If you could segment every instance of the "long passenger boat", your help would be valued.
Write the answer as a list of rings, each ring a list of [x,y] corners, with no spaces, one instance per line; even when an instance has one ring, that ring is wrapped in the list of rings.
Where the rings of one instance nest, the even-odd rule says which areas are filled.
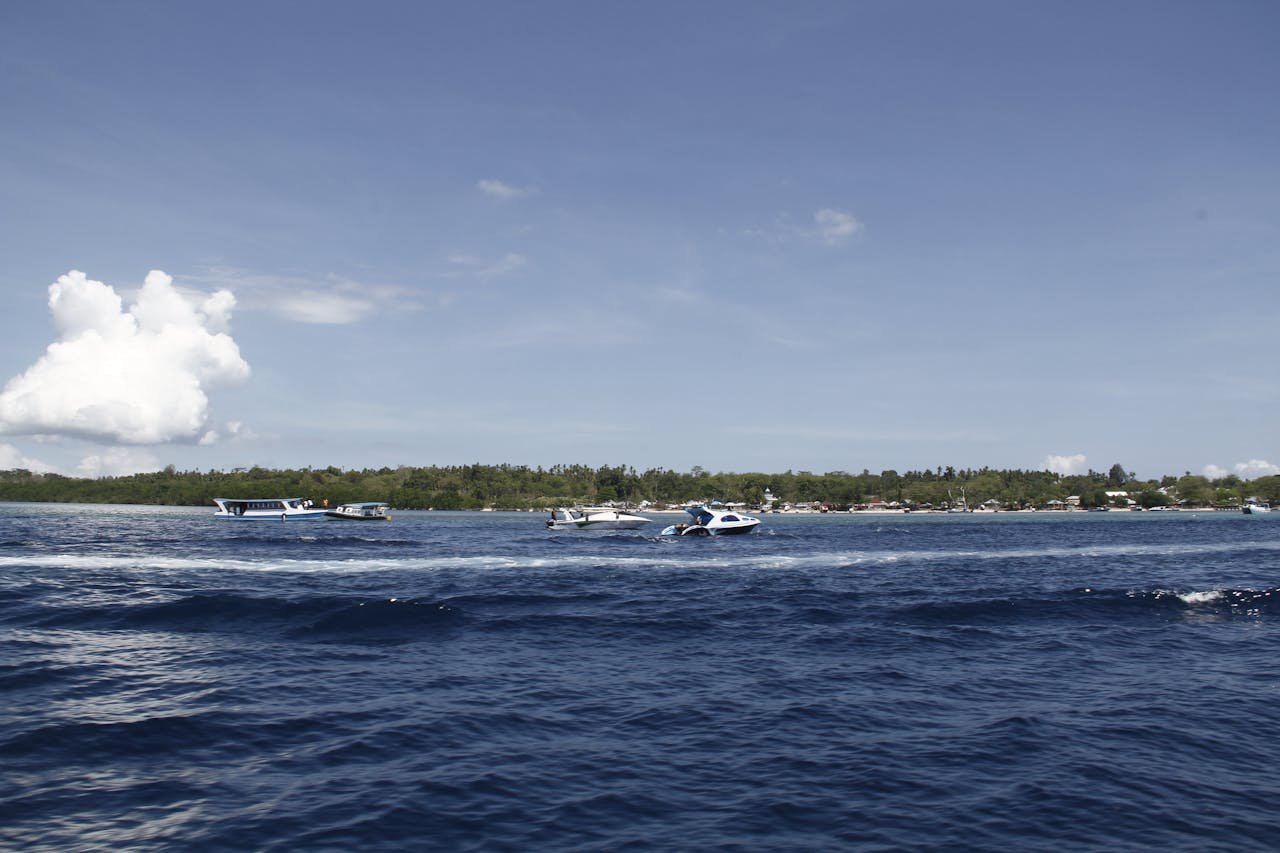
[[[236,520],[285,521],[312,520],[325,518],[324,508],[314,506],[311,501],[300,498],[266,499],[239,499],[213,498],[218,507],[214,514],[214,518]]]

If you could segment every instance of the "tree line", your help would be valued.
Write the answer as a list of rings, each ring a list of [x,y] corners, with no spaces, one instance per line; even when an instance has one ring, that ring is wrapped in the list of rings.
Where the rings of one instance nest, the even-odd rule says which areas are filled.
[[[963,495],[971,507],[993,499],[1003,508],[1042,507],[1077,495],[1083,507],[1104,506],[1122,501],[1106,492],[1126,491],[1129,499],[1149,508],[1179,502],[1195,506],[1236,506],[1247,496],[1280,504],[1280,475],[1244,481],[1234,475],[1212,480],[1190,473],[1140,481],[1117,463],[1108,471],[1064,476],[1045,471],[939,468],[916,471],[847,472],[713,473],[696,466],[686,473],[657,467],[640,472],[629,466],[558,465],[549,467],[470,465],[345,470],[336,467],[276,470],[257,467],[227,471],[178,471],[171,465],[162,471],[115,477],[79,478],[20,469],[0,471],[0,501],[62,502],[210,506],[214,497],[243,498],[303,497],[333,505],[355,501],[383,501],[402,509],[474,510],[479,509],[544,509],[557,506],[617,502],[637,506],[644,502],[674,505],[696,500],[760,505],[768,489],[778,503],[824,505],[837,511],[878,501],[920,507],[944,507]]]

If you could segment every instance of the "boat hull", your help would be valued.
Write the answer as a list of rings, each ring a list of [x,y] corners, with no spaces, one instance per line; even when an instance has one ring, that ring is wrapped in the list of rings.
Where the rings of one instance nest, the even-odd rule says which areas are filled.
[[[751,524],[726,526],[711,530],[713,535],[738,535],[749,534],[758,526],[758,522]]]
[[[717,536],[750,534],[758,526],[759,522],[748,524],[716,526],[710,526],[695,524],[681,524],[669,526],[662,531],[662,535],[666,536],[683,535],[706,535]]]
[[[322,519],[326,516],[323,511],[287,512],[248,512],[241,514],[226,513],[218,511],[214,513],[215,519],[237,521],[308,521]]]

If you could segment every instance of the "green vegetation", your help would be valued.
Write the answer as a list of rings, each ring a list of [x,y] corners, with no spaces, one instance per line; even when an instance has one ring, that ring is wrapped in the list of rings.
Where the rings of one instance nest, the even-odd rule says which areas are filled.
[[[635,505],[645,500],[660,504],[678,504],[691,500],[717,500],[758,505],[769,488],[779,503],[826,505],[836,510],[874,502],[940,507],[963,492],[971,507],[993,499],[1003,508],[1041,507],[1079,495],[1083,507],[1126,504],[1107,492],[1122,491],[1145,508],[1185,501],[1195,506],[1238,505],[1246,495],[1280,503],[1280,475],[1244,482],[1233,475],[1214,481],[1192,474],[1141,482],[1117,463],[1108,474],[1098,472],[1069,476],[1033,471],[941,468],[934,470],[851,474],[846,472],[711,473],[696,466],[687,473],[658,468],[639,472],[627,466],[558,465],[551,468],[480,464],[443,467],[405,467],[352,471],[337,468],[286,470],[254,468],[231,471],[177,472],[172,465],[160,472],[94,479],[76,478],[18,470],[0,471],[0,501],[30,501],[212,506],[212,497],[254,498],[301,497],[333,504],[361,500],[380,500],[402,509],[541,509],[563,505],[620,501]]]

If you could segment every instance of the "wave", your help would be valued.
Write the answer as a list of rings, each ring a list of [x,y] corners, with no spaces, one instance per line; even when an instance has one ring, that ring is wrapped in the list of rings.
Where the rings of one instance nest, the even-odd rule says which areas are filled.
[[[423,630],[447,629],[459,625],[464,617],[458,608],[445,602],[395,598],[372,600],[338,596],[317,596],[289,599],[223,593],[190,595],[165,601],[136,604],[102,604],[50,607],[29,607],[5,621],[28,628],[109,631],[132,630],[184,633],[219,633],[256,634],[274,632],[297,638],[326,639],[352,639],[372,642],[408,639],[422,635]]]
[[[75,755],[79,760],[108,758],[146,754],[170,755],[193,744],[232,737],[235,733],[233,728],[209,719],[202,715],[173,715],[101,722],[55,721],[34,730],[15,734],[0,742],[0,755],[28,758],[34,755],[48,754],[64,760],[67,755]]]
[[[235,544],[244,543],[258,547],[276,545],[295,545],[300,542],[318,542],[339,547],[345,546],[408,547],[422,544],[419,540],[400,538],[389,538],[371,535],[350,534],[346,535],[319,535],[315,533],[298,532],[294,535],[249,535],[243,534],[228,536],[215,541],[225,544],[230,543]]]
[[[424,632],[436,633],[460,626],[465,618],[461,611],[446,602],[391,598],[385,600],[363,601],[347,604],[323,615],[313,622],[296,628],[290,632],[294,637],[369,642],[397,642],[423,638]]]
[[[1215,621],[1270,618],[1280,615],[1280,588],[1162,589],[1078,588],[1035,595],[984,595],[943,599],[930,589],[904,590],[885,596],[806,590],[776,593],[764,600],[755,590],[739,590],[674,602],[663,596],[639,599],[582,590],[532,594],[520,591],[463,594],[455,597],[375,598],[347,595],[318,595],[289,598],[220,593],[191,594],[167,600],[138,603],[85,603],[74,606],[29,605],[5,618],[6,625],[42,630],[128,631],[249,636],[306,641],[387,644],[447,639],[464,630],[485,633],[532,632],[547,637],[689,637],[724,628],[765,622],[843,631],[852,624],[907,625],[944,628],[1002,626],[1050,621],[1066,625],[1121,624],[1139,621]],[[21,669],[0,672],[0,684],[20,682],[31,674]]]
[[[1258,589],[1217,589],[1180,592],[1166,589],[1138,590],[1081,588],[1037,597],[993,597],[919,603],[897,608],[896,616],[906,621],[939,625],[984,625],[1017,623],[1047,619],[1078,623],[1095,618],[1107,623],[1149,617],[1159,620],[1217,621],[1227,619],[1280,616],[1280,588]]]
[[[799,570],[965,561],[1079,560],[1084,559],[1113,560],[1132,557],[1172,558],[1247,553],[1280,553],[1280,541],[1182,544],[1135,544],[997,549],[899,550],[835,550],[790,554],[758,554],[742,548],[715,548],[713,542],[655,539],[649,540],[667,547],[637,555],[601,552],[528,555],[501,553],[461,556],[399,555],[304,558],[274,556],[258,558],[210,556],[162,556],[155,554],[70,554],[44,553],[0,556],[0,569],[29,567],[92,570],[133,570],[360,573],[400,571],[555,569],[706,569]]]

